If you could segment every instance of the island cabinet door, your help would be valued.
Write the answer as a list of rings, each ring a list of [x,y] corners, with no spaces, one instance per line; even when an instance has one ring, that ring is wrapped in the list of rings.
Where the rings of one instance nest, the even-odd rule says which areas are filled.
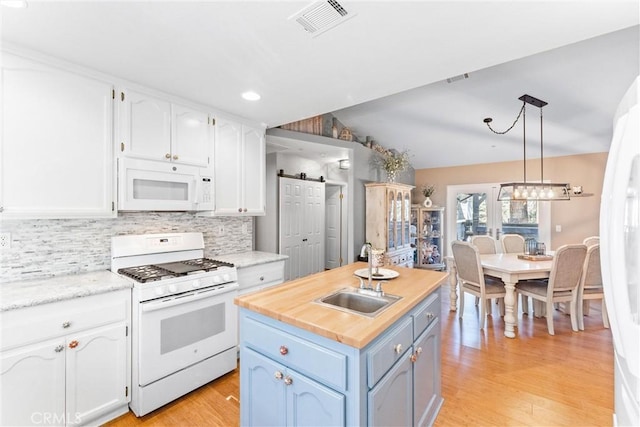
[[[243,348],[241,355],[241,376],[240,380],[242,393],[241,416],[241,425],[246,426],[260,426],[258,425],[282,426],[286,425],[286,401],[284,381],[285,367],[250,349]]]
[[[310,379],[290,369],[286,374],[284,380],[287,391],[287,409],[288,415],[287,425],[294,426],[345,426],[345,396],[330,389],[325,386]]]
[[[427,426],[432,424],[442,402],[440,390],[441,386],[441,380],[439,367],[440,359],[440,345],[439,322],[437,318],[429,327],[416,341],[414,345],[415,362],[413,367],[414,371],[414,426]]]
[[[373,426],[409,426],[413,424],[413,386],[412,363],[410,359],[411,352],[406,352],[404,356],[394,366],[369,392],[368,397],[368,425]]]

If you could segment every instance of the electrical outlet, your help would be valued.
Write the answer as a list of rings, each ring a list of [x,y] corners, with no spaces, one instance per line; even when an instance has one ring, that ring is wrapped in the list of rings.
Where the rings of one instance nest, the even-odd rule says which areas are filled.
[[[7,232],[8,233],[0,233],[0,249],[7,249],[11,247],[11,234]]]

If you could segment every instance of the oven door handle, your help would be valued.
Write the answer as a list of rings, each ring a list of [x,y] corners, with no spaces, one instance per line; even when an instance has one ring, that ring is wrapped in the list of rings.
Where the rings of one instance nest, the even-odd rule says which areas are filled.
[[[141,310],[144,312],[150,312],[174,306],[196,301],[232,291],[234,289],[229,289],[229,286],[224,286],[219,288],[201,291],[185,295],[178,295],[168,299],[162,299],[141,303]]]

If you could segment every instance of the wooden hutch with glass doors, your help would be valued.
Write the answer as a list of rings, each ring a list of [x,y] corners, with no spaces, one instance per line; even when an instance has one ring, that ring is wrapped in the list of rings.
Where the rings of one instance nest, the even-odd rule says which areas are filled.
[[[374,249],[384,249],[387,264],[408,267],[413,267],[415,250],[412,244],[410,231],[411,219],[411,191],[415,186],[397,183],[367,183],[366,188],[366,241],[371,243]]]

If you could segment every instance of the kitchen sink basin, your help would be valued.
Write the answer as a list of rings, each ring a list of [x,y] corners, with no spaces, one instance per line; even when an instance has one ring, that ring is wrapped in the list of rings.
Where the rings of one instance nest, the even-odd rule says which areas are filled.
[[[314,301],[319,304],[344,311],[371,317],[375,317],[402,297],[388,294],[381,296],[376,296],[363,293],[357,288],[345,288],[329,295],[319,298]]]

